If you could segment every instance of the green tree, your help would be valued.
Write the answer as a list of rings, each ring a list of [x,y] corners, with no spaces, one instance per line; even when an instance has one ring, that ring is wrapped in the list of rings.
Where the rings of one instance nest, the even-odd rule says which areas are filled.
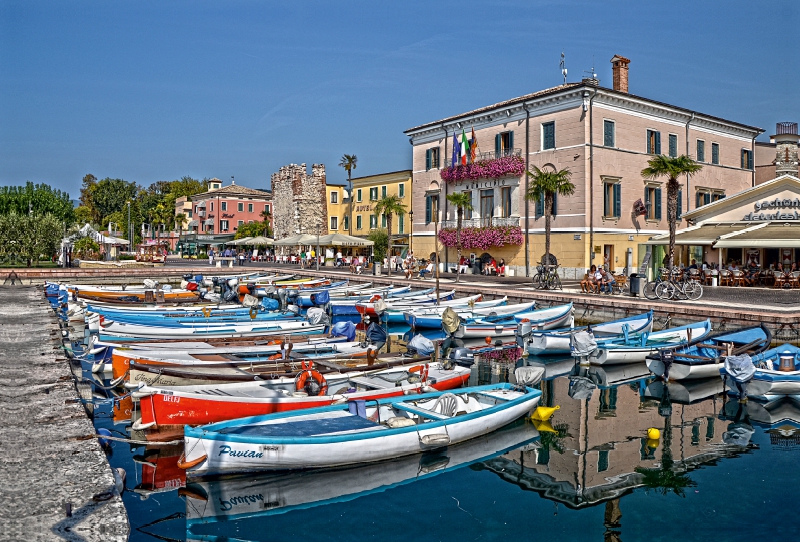
[[[393,244],[392,223],[394,215],[403,216],[406,212],[406,208],[401,199],[398,195],[387,195],[376,202],[374,210],[375,217],[379,217],[382,213],[386,217],[387,231],[388,239],[387,241],[390,254]],[[391,262],[389,262],[388,268],[388,275],[391,276]]]
[[[349,209],[348,219],[349,229],[349,234],[352,235],[352,206],[353,200],[351,175],[353,170],[357,169],[357,157],[354,153],[353,155],[344,154],[339,164],[339,166],[344,168],[347,171],[349,187],[348,191]]]
[[[375,261],[382,261],[384,257],[386,257],[388,246],[389,237],[386,229],[380,228],[378,229],[374,229],[370,231],[367,237],[370,240],[374,242],[373,250]]]
[[[462,246],[460,242],[460,233],[462,226],[463,215],[465,211],[471,211],[474,209],[472,203],[471,194],[463,192],[454,192],[454,193],[447,195],[446,198],[450,204],[456,207],[457,211],[457,221],[456,238],[458,261],[461,261]],[[460,273],[456,272],[456,282],[459,282]]]
[[[234,239],[239,239],[247,237],[253,237],[262,236],[271,237],[271,232],[268,220],[263,222],[255,222],[243,224],[238,226]]]
[[[678,193],[680,186],[678,180],[680,176],[687,174],[693,174],[701,170],[702,166],[686,155],[671,157],[664,155],[657,155],[648,160],[648,167],[644,168],[641,173],[644,178],[650,180],[667,177],[667,220],[669,232],[669,260],[668,269],[672,270],[674,263],[674,254],[677,217],[677,207]]]
[[[533,172],[526,171],[527,175],[532,178],[526,198],[530,200],[543,202],[545,222],[545,254],[542,262],[549,265],[550,259],[551,219],[554,195],[567,196],[573,195],[575,191],[575,185],[570,182],[572,172],[567,168],[557,171],[544,171],[533,165]]]
[[[95,206],[92,193],[97,183],[97,179],[93,174],[88,174],[83,177],[82,184],[80,191],[80,198],[81,206],[85,207],[90,213],[91,218],[83,223],[91,223],[98,224],[101,218]]]
[[[53,188],[46,184],[35,184],[29,181],[24,186],[8,186],[0,187],[0,214],[6,214],[13,211],[20,215],[27,214],[43,215],[50,214],[63,223],[72,224],[75,219],[74,209],[69,194]]]
[[[180,232],[184,229],[184,225],[186,222],[187,218],[186,214],[182,213],[177,213],[174,218],[176,231]]]
[[[86,236],[88,237],[83,237],[77,240],[73,244],[73,250],[74,254],[78,259],[85,260],[99,260],[100,246],[93,238]]]
[[[94,217],[93,211],[88,207],[83,204],[75,209],[75,223],[83,225],[88,224],[96,224]]]
[[[0,256],[7,258],[13,258],[17,257],[26,260],[28,268],[33,265],[37,266],[40,258],[51,259],[58,248],[64,232],[64,223],[52,214],[39,214],[19,213],[12,211],[0,216]]]
[[[106,223],[105,217],[115,212],[125,211],[127,214],[127,201],[142,203],[137,198],[140,189],[136,183],[117,179],[105,178],[94,185],[91,191],[93,204],[99,216],[99,224]],[[131,210],[132,212],[132,221],[135,218],[140,219],[140,205],[133,205]]]

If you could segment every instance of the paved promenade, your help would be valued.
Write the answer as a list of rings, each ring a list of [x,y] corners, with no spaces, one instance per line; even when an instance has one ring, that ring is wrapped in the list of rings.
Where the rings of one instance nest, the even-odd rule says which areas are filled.
[[[69,363],[62,354],[57,323],[39,288],[24,286],[0,286],[0,429],[0,495],[4,504],[0,509],[0,540],[127,541],[129,527],[126,512],[120,497],[115,494],[111,499],[97,502],[92,497],[113,489],[114,481],[111,469],[96,439],[84,437],[94,434],[94,428],[82,405],[76,402],[77,393]],[[71,504],[72,517],[66,515],[66,504]]]

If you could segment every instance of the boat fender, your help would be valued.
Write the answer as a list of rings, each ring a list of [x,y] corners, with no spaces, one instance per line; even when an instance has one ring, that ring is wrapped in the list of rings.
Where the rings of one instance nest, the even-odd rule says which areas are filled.
[[[111,437],[112,435],[108,429],[104,428],[99,428],[97,431],[98,436],[103,436],[98,438],[98,442],[102,448],[108,448],[110,445],[110,440],[101,437]]]
[[[185,453],[179,457],[177,464],[178,467],[185,470],[194,467],[198,465],[207,459],[207,455],[205,454],[196,459],[189,461],[187,461],[185,457]]]
[[[323,396],[327,394],[328,386],[326,379],[322,374],[315,370],[306,370],[297,375],[295,387],[297,391],[304,391],[310,396]]]
[[[391,417],[384,422],[386,426],[392,429],[414,426],[415,424],[414,420],[404,417]]]
[[[207,318],[211,316],[211,312],[212,312],[210,307],[203,307],[202,310],[203,315]]]
[[[147,423],[142,423],[141,420],[137,420],[132,424],[131,429],[135,431],[140,431],[145,430],[156,425],[155,421]]]
[[[656,440],[660,439],[660,430],[656,428],[649,428],[647,431],[647,438],[650,440]]]
[[[251,319],[255,319],[257,317],[258,313],[259,312],[257,307],[255,306],[251,306],[249,311],[249,315]]]

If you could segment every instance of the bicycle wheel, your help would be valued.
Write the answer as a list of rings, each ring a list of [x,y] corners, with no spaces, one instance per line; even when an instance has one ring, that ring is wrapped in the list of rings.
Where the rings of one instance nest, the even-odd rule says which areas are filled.
[[[643,294],[646,298],[650,300],[655,300],[659,298],[656,294],[656,286],[661,283],[658,283],[655,281],[650,281],[645,284],[643,290]]]
[[[659,282],[655,288],[655,292],[656,298],[663,300],[670,300],[674,297],[675,293],[675,287],[672,283],[668,282]]]
[[[562,284],[558,275],[559,274],[555,274],[552,276],[551,285],[551,289],[557,289],[562,290],[563,288]]]
[[[703,288],[701,284],[693,281],[688,283],[686,289],[686,295],[689,300],[696,300],[701,298],[703,293]]]
[[[533,276],[532,283],[533,287],[538,288],[542,288],[541,283],[542,281],[541,276],[538,272]]]
[[[685,300],[689,298],[685,290],[689,287],[687,282],[673,282],[674,288],[674,299],[679,300]]]

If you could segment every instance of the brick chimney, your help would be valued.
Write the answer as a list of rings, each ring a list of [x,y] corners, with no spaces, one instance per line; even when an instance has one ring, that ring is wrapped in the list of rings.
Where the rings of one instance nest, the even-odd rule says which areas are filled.
[[[616,54],[611,60],[613,72],[613,89],[621,92],[628,93],[628,65],[631,60]]]
[[[776,134],[771,137],[772,142],[776,143],[776,176],[787,174],[798,177],[798,146],[800,143],[800,135],[798,135],[798,123],[786,122],[781,122],[776,124]]]

